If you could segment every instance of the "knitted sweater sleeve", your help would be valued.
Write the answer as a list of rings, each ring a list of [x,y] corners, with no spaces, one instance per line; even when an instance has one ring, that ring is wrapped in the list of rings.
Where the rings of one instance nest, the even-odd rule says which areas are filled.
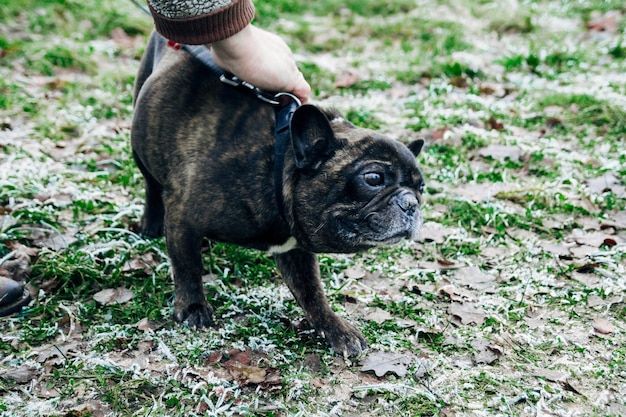
[[[204,44],[228,38],[241,30],[249,24],[254,16],[255,11],[252,0],[148,0],[148,5],[154,19],[156,30],[165,37],[173,41],[186,44]]]

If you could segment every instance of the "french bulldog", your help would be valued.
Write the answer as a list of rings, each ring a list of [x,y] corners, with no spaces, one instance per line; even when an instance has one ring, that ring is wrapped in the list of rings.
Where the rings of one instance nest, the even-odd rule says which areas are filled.
[[[366,340],[359,330],[332,311],[323,290],[316,253],[352,253],[413,238],[422,222],[421,203],[424,180],[416,160],[424,142],[420,139],[407,146],[372,130],[357,127],[343,118],[339,112],[305,104],[296,109],[289,124],[289,139],[284,150],[284,161],[275,156],[275,109],[246,90],[226,85],[202,62],[186,52],[167,47],[165,39],[153,32],[141,63],[135,85],[131,141],[133,156],[145,180],[145,209],[138,231],[149,238],[165,235],[175,285],[174,319],[197,328],[212,326],[213,313],[204,293],[202,282],[203,267],[201,251],[204,238],[258,249],[272,254],[280,274],[304,312],[309,323],[336,353],[356,357],[367,348]]]

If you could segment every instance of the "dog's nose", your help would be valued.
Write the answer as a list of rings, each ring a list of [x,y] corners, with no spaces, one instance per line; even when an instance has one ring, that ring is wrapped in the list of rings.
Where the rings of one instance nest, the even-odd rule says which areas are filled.
[[[406,190],[405,192],[398,196],[397,203],[403,211],[408,212],[406,213],[412,214],[416,209],[418,205],[418,200],[416,196],[412,193]]]

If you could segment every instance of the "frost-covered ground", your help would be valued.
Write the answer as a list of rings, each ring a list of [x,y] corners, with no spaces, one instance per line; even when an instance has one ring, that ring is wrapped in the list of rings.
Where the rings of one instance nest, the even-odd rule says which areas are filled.
[[[258,23],[287,38],[316,93],[315,104],[338,108],[354,123],[378,129],[405,142],[423,136],[428,144],[419,159],[427,180],[424,210],[426,221],[419,240],[354,256],[320,255],[328,297],[339,313],[363,329],[371,350],[351,362],[332,353],[311,332],[267,255],[221,244],[206,244],[206,283],[219,323],[209,331],[197,332],[171,322],[172,284],[163,240],[148,241],[134,233],[142,210],[142,181],[128,150],[132,82],[151,22],[127,0],[102,2],[5,2],[0,7],[0,274],[28,281],[37,297],[21,314],[0,319],[0,416],[57,416],[300,415],[585,416],[626,415],[626,151],[626,16],[622,1],[447,1],[257,2]]]

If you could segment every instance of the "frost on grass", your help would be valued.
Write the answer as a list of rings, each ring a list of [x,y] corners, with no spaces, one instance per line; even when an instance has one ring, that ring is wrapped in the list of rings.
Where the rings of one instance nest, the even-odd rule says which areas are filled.
[[[371,350],[352,362],[331,354],[308,326],[268,256],[213,243],[205,246],[205,289],[216,311],[216,327],[198,332],[171,321],[172,286],[164,240],[148,241],[134,233],[142,210],[142,181],[128,149],[132,83],[147,33],[135,36],[133,20],[146,18],[121,1],[114,2],[125,17],[93,4],[60,14],[41,5],[41,12],[0,17],[7,28],[0,67],[0,275],[29,279],[39,293],[24,313],[0,320],[0,415],[307,415],[485,415],[626,415],[625,263],[626,207],[623,140],[626,136],[626,73],[624,29],[626,22],[620,2],[485,3],[387,2],[383,9],[367,10],[358,4],[295,4],[302,12],[291,14],[264,4],[258,23],[277,30],[290,42],[322,105],[339,109],[353,122],[376,129],[406,142],[423,136],[428,143],[419,159],[427,180],[424,211],[426,220],[418,240],[353,256],[320,256],[327,293],[336,312],[362,328]],[[66,33],[87,33],[103,33],[94,41]],[[101,29],[100,22],[118,22],[119,28]]]

